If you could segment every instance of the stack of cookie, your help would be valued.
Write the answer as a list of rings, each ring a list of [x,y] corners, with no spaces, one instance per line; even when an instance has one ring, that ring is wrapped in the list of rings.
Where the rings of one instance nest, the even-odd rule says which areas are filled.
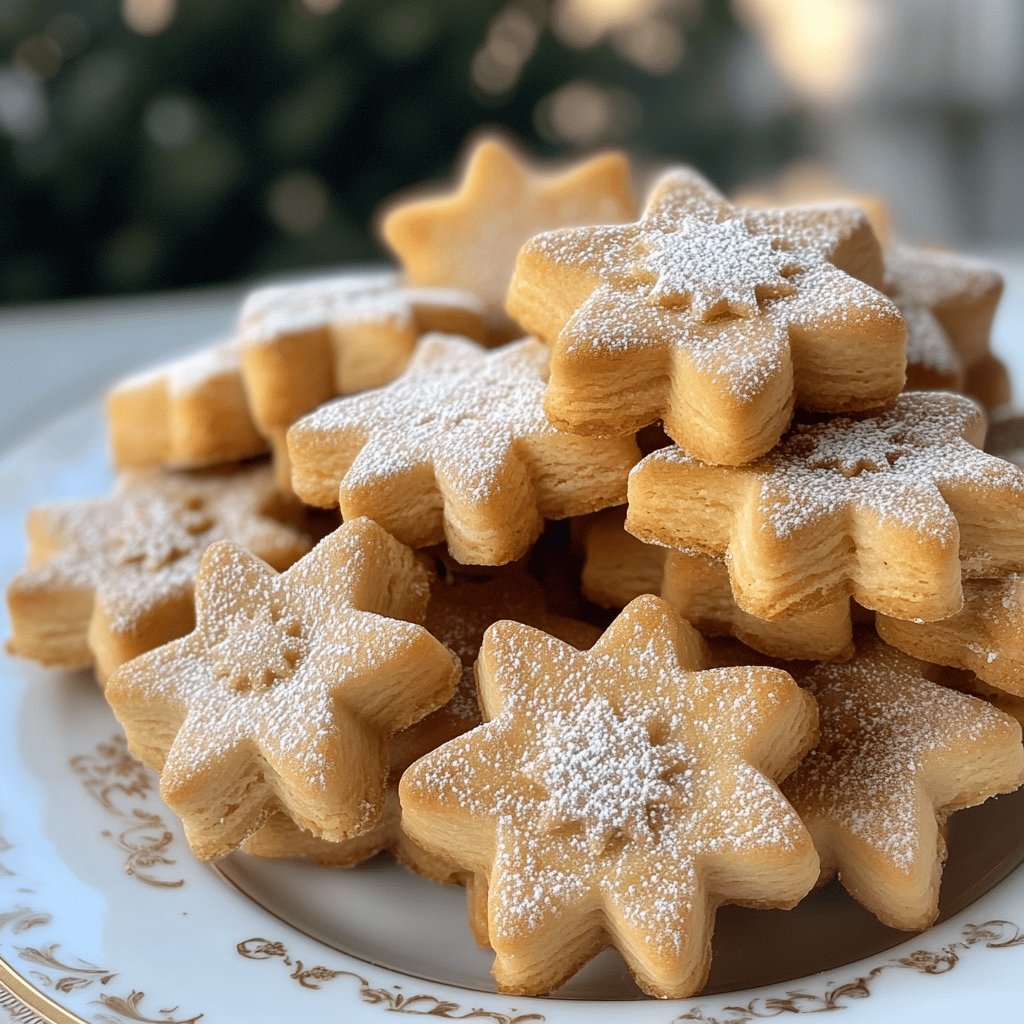
[[[865,213],[849,204],[753,209],[734,206],[691,169],[673,169],[656,182],[637,221],[627,161],[614,153],[553,174],[532,169],[502,141],[478,143],[455,193],[397,203],[381,226],[404,271],[338,277],[261,290],[245,301],[234,335],[190,359],[120,383],[108,398],[111,449],[122,475],[113,497],[35,509],[29,521],[30,565],[8,588],[13,652],[64,668],[94,667],[135,754],[161,774],[161,792],[200,858],[244,851],[347,867],[384,850],[429,879],[466,885],[473,934],[494,950],[498,986],[515,993],[551,992],[604,947],[615,946],[645,991],[674,998],[698,991],[707,977],[715,910],[723,903],[789,908],[834,875],[887,925],[920,930],[935,920],[947,816],[1024,783],[1024,748],[1015,709],[1024,563],[1024,470],[982,451],[986,418],[962,388],[993,405],[1005,399],[1005,375],[987,347],[999,276],[967,261],[880,243]]]

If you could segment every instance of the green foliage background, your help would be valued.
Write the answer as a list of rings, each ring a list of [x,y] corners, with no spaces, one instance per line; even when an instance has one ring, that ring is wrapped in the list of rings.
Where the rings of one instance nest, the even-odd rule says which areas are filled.
[[[729,86],[730,61],[741,36],[724,2],[667,9],[685,32],[685,52],[677,68],[656,75],[628,60],[605,38],[583,49],[568,45],[551,30],[548,3],[517,0],[543,28],[515,86],[497,97],[483,93],[471,82],[470,65],[507,0],[345,0],[333,12],[317,15],[293,0],[180,0],[170,25],[155,35],[139,35],[126,26],[119,0],[0,0],[0,51],[5,74],[43,103],[30,130],[0,132],[0,301],[16,301],[183,286],[379,256],[368,221],[381,198],[414,182],[447,174],[467,134],[482,123],[501,124],[540,153],[569,152],[573,148],[537,131],[537,105],[565,83],[584,79],[635,98],[636,117],[609,140],[643,155],[687,158],[725,185],[768,169],[791,152],[797,126],[773,121],[751,127],[736,109]],[[326,210],[313,226],[283,227],[267,206],[275,182],[296,172],[323,182]],[[155,138],[151,124],[158,113],[178,131],[170,143]]]

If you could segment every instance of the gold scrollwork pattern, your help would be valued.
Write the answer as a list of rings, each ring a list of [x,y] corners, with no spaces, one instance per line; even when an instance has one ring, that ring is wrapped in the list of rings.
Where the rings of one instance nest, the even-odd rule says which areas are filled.
[[[929,975],[945,974],[957,967],[963,953],[972,948],[1005,949],[1024,945],[1024,930],[1007,920],[992,920],[981,924],[968,924],[962,930],[962,939],[936,950],[920,949],[902,957],[895,957],[875,967],[865,974],[848,981],[831,983],[822,991],[791,990],[783,996],[755,998],[745,1005],[726,1005],[715,1011],[708,1011],[699,1006],[674,1018],[671,1024],[742,1024],[789,1015],[830,1013],[847,1009],[851,1003],[872,996],[872,984],[882,975],[901,970],[910,970]]]
[[[86,791],[107,811],[122,821],[119,831],[106,830],[101,835],[114,841],[125,855],[124,869],[127,874],[148,885],[163,888],[178,888],[184,885],[184,879],[160,877],[159,871],[177,863],[168,853],[174,837],[159,814],[138,806],[139,802],[148,800],[154,791],[154,778],[144,766],[130,755],[123,735],[116,735],[108,741],[98,744],[92,754],[78,755],[70,760],[71,769],[79,776]]]
[[[379,1006],[385,1012],[458,1021],[465,1020],[481,1021],[497,1024],[543,1024],[547,1017],[539,1013],[517,1014],[473,1008],[466,1009],[454,1002],[427,994],[406,995],[399,985],[388,987],[373,987],[367,979],[352,971],[321,966],[306,967],[302,961],[293,959],[283,943],[259,937],[254,937],[238,943],[236,947],[238,954],[250,960],[268,960],[279,959],[283,965],[292,969],[289,976],[305,989],[320,989],[325,982],[346,977],[357,984],[359,997],[363,1003]]]

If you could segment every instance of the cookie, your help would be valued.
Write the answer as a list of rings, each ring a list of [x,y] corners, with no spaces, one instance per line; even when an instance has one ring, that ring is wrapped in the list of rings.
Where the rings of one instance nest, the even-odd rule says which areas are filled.
[[[740,610],[734,598],[725,561],[696,551],[667,549],[641,542],[624,531],[622,510],[609,510],[594,517],[586,533],[582,587],[585,597],[605,607],[622,607],[641,593],[659,594],[680,615],[707,637],[733,635],[751,648],[771,656],[790,659],[829,660],[847,658],[852,652],[852,624],[848,598],[788,619],[767,621]]]
[[[977,449],[984,434],[984,415],[972,401],[946,392],[903,393],[890,409],[859,419],[841,418],[797,425],[774,451],[745,468],[710,466],[673,447],[648,455],[631,473],[626,528],[641,539],[680,548],[690,547],[727,559],[734,595],[741,609],[762,618],[779,618],[812,611],[850,597],[867,607],[898,618],[940,619],[958,612],[962,604],[961,575],[985,576],[1024,566],[1024,471]]]
[[[429,595],[428,573],[413,553],[367,519],[344,524],[282,575],[237,545],[222,541],[206,549],[196,579],[196,628],[189,634],[123,665],[108,681],[106,695],[136,757],[160,773],[160,797],[182,820],[188,842],[199,859],[227,855],[278,814],[320,838],[338,842],[365,833],[377,824],[384,810],[390,737],[450,700],[458,678],[458,660],[414,620],[423,617]]]
[[[967,368],[989,355],[989,341],[992,323],[1003,288],[1002,276],[993,267],[980,261],[955,253],[932,249],[915,248],[894,242],[885,253],[885,290],[901,305],[930,311],[941,326],[962,365]]]
[[[782,787],[809,829],[821,859],[823,880],[837,873],[844,887],[885,925],[906,930],[923,930],[936,920],[941,873],[946,854],[944,827],[949,814],[1018,788],[1024,780],[1024,754],[1019,723],[982,701],[947,689],[929,680],[927,666],[875,640],[865,640],[850,663],[818,666],[801,681],[819,704],[822,740]]]
[[[113,462],[118,469],[158,467],[186,469],[244,460],[267,452],[267,443],[258,430],[248,409],[242,377],[239,342],[226,338],[190,356],[123,379],[107,393],[106,404],[108,435]]]
[[[880,282],[881,251],[862,210],[849,206],[756,211],[733,207],[693,170],[678,168],[660,179],[638,224],[552,231],[531,239],[519,253],[506,308],[526,330],[553,346],[545,410],[559,429],[588,434],[617,435],[635,431],[660,418],[672,439],[695,457],[710,462],[736,465],[748,462],[771,449],[790,422],[794,404],[809,410],[836,412],[875,408],[894,399],[904,385],[904,323],[892,301],[853,275]]]
[[[287,489],[290,479],[284,433],[303,414],[334,397],[386,384],[402,371],[419,336],[433,330],[449,331],[485,340],[481,303],[473,296],[450,289],[407,287],[391,272],[340,275],[257,289],[243,303],[238,327],[246,392],[256,425],[272,444],[281,485]]]
[[[323,506],[339,503],[344,518],[368,515],[405,543],[417,548],[445,541],[458,562],[495,565],[518,559],[540,535],[544,519],[579,515],[624,502],[626,475],[639,456],[633,437],[599,439],[563,434],[551,425],[542,411],[547,350],[531,338],[489,351],[461,337],[432,334],[421,340],[403,376],[384,388],[331,402],[296,423],[287,436],[295,492],[307,503]]]
[[[476,671],[485,724],[413,764],[399,785],[405,826],[413,838],[487,880],[487,933],[495,953],[493,972],[501,991],[538,995],[555,989],[606,945],[617,948],[645,992],[678,998],[698,991],[707,975],[714,910],[722,903],[791,907],[814,884],[819,864],[803,825],[775,786],[816,742],[814,702],[781,670],[756,668],[701,671],[703,648],[699,635],[658,599],[647,595],[632,602],[587,653],[534,629],[504,621],[487,630]]]
[[[887,643],[917,658],[973,672],[985,683],[1009,694],[1024,698],[1024,673],[1020,670],[1024,655],[1024,574],[1009,573],[1001,578],[964,580],[964,606],[957,614],[935,622],[906,621],[879,615],[876,624],[878,632]]]
[[[469,153],[458,188],[452,192],[394,202],[381,221],[381,234],[402,265],[409,280],[419,285],[454,286],[479,296],[485,304],[489,321],[501,331],[511,327],[504,312],[504,301],[520,246],[535,234],[550,229],[588,224],[609,224],[629,221],[637,214],[628,160],[622,153],[607,152],[560,170],[546,170],[533,166],[502,138],[488,134],[475,143]]]
[[[473,668],[485,630],[498,619],[509,618],[543,629],[578,648],[590,647],[601,631],[580,620],[554,615],[547,611],[544,593],[537,581],[521,570],[484,580],[438,580],[433,584],[425,621],[427,630],[461,659],[462,673],[454,695],[447,704],[392,737],[390,752],[391,771],[383,817],[371,832],[334,844],[301,830],[282,814],[272,819],[245,842],[244,851],[266,857],[303,857],[326,866],[350,867],[384,850],[418,874],[440,883],[464,883],[467,875],[449,860],[428,852],[410,839],[401,828],[398,789],[400,775],[413,761],[481,723]]]
[[[215,472],[182,473],[140,471],[124,474],[111,497],[48,504],[31,510],[27,523],[29,546],[28,568],[13,578],[6,591],[12,631],[8,651],[44,664],[69,669],[94,667],[101,682],[120,664],[189,631],[194,625],[193,584],[203,550],[214,541],[228,539],[243,545],[275,567],[285,569],[311,547],[298,509],[278,495],[269,466],[260,465]]]

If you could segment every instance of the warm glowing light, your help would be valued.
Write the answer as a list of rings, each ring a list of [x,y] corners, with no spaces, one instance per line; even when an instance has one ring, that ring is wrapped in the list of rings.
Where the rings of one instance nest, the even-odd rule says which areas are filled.
[[[63,61],[63,54],[57,42],[48,35],[33,35],[18,43],[14,56],[14,63],[39,79],[45,80],[53,77],[59,71]]]
[[[485,93],[496,96],[510,91],[518,81],[523,68],[535,51],[540,35],[543,10],[533,3],[514,2],[509,4],[496,15],[489,26],[485,42],[473,57],[470,68],[471,78],[475,86]]]
[[[303,6],[311,13],[317,15],[324,15],[332,13],[341,6],[342,0],[301,0]]]
[[[658,17],[653,18],[617,29],[612,35],[612,43],[619,52],[638,67],[655,74],[666,74],[674,70],[682,60],[684,52],[684,41],[682,33],[671,21]]]
[[[806,100],[825,105],[846,99],[856,90],[865,69],[865,58],[875,39],[878,26],[878,8],[869,0],[732,0],[736,14],[761,36],[769,56],[792,87]]]
[[[285,174],[276,179],[269,188],[266,199],[267,212],[280,228],[292,234],[305,234],[315,229],[326,218],[330,205],[330,197],[326,183],[320,176],[308,171],[294,171]]]
[[[579,80],[565,84],[540,102],[537,109],[535,119],[540,132],[551,139],[583,147],[624,137],[634,128],[640,116],[639,103],[632,94],[620,89],[607,88],[591,82]]]
[[[177,0],[122,0],[122,16],[127,26],[140,35],[156,35],[165,30],[173,21],[177,8]]]

